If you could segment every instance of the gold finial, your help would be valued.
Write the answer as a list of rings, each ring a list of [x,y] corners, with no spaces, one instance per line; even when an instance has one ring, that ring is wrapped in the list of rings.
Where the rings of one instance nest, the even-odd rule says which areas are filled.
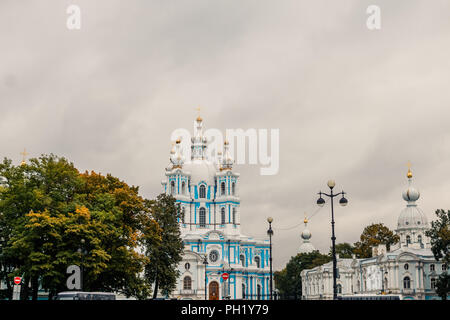
[[[201,109],[202,108],[198,107],[196,109],[198,112],[198,116],[196,120],[199,122],[203,120],[202,119],[200,115],[200,111]]]
[[[407,164],[408,168],[407,178],[410,179],[413,177],[411,170],[411,163],[409,160]]]
[[[305,212],[305,214],[304,223],[307,224],[308,222],[307,216]]]
[[[179,138],[176,140],[176,144],[180,144],[181,142],[181,138]]]
[[[25,148],[24,147],[24,151],[20,153],[23,157],[22,160],[21,165],[25,165],[26,163],[26,156],[30,154],[28,153],[27,153]]]

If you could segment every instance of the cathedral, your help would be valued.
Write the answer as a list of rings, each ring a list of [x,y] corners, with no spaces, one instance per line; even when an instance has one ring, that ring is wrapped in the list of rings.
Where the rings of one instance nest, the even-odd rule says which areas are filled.
[[[223,152],[219,151],[214,159],[207,154],[208,140],[203,132],[203,120],[199,115],[195,122],[194,133],[190,141],[177,140],[170,153],[170,163],[165,172],[165,178],[162,182],[164,192],[173,196],[181,208],[181,216],[179,222],[184,248],[183,259],[178,268],[180,273],[176,289],[172,297],[180,299],[207,299],[211,300],[234,299],[270,299],[269,240],[259,240],[241,234],[241,219],[239,189],[239,174],[233,171],[233,160],[230,153],[228,140],[224,141]],[[191,159],[185,159],[181,144],[191,142]]]
[[[338,271],[337,286],[338,296],[343,297],[389,294],[397,296],[403,300],[422,300],[439,299],[435,291],[436,281],[440,274],[447,272],[447,265],[441,261],[436,261],[431,250],[430,240],[425,233],[429,228],[428,219],[416,202],[420,197],[420,192],[413,186],[413,176],[410,169],[407,174],[408,185],[402,196],[406,204],[399,214],[395,232],[401,240],[388,251],[384,245],[372,248],[372,258],[356,259],[356,257],[345,259],[337,257],[337,265]],[[321,266],[301,271],[302,283],[302,299],[333,299],[333,290],[332,261]]]

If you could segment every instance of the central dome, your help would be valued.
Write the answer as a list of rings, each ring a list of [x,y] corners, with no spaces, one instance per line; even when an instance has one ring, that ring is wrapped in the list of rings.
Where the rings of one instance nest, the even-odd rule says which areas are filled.
[[[408,206],[402,210],[399,216],[398,221],[398,230],[410,229],[414,228],[415,229],[427,228],[428,224],[427,218],[424,213],[419,207],[415,206]]]
[[[215,183],[216,166],[212,162],[205,160],[196,159],[189,162],[186,162],[183,166],[183,171],[190,174],[191,178],[191,184],[195,185],[202,181],[207,183],[209,185],[214,185]]]

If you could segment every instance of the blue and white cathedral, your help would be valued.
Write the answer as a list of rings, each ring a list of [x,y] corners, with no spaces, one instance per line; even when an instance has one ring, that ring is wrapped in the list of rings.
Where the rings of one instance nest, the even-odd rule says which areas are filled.
[[[181,208],[181,217],[179,221],[184,248],[183,260],[179,265],[180,276],[177,283],[177,288],[172,296],[181,299],[207,299],[213,300],[230,299],[268,299],[270,294],[269,248],[269,240],[258,240],[241,234],[240,221],[239,173],[233,172],[233,160],[230,154],[229,143],[225,140],[222,152],[218,151],[215,159],[209,159],[207,155],[208,140],[203,133],[203,119],[199,116],[195,122],[194,135],[191,139],[191,159],[185,159],[182,150],[182,141],[178,138],[170,153],[170,163],[165,172],[166,179],[162,181],[164,192],[173,196]],[[230,276],[226,281],[222,276],[225,272]]]

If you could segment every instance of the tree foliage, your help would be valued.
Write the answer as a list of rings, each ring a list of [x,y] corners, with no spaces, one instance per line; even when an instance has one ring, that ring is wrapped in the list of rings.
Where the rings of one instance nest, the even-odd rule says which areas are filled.
[[[450,210],[437,209],[435,213],[438,219],[431,222],[431,228],[424,233],[430,238],[431,244],[431,249],[436,260],[441,260],[448,265],[450,265]],[[446,272],[442,273],[436,282],[436,292],[442,299],[446,300],[447,296],[450,292],[450,275]]]
[[[182,255],[184,246],[180,236],[180,230],[178,222],[180,215],[180,207],[176,204],[175,200],[172,196],[164,194],[160,194],[155,201],[148,201],[152,215],[159,227],[157,232],[160,237],[145,237],[143,242],[144,246],[145,254],[150,260],[145,269],[145,277],[150,283],[154,283],[154,287],[153,298],[156,298],[159,289],[165,295],[169,294],[175,289],[178,276],[179,278],[178,264],[182,259]],[[150,229],[155,226],[149,225]]]
[[[336,254],[338,254],[340,258],[352,258],[352,256],[354,253],[354,248],[351,244],[347,243],[339,243],[335,245]],[[332,257],[332,247],[330,247],[329,256]]]
[[[395,234],[388,228],[381,223],[377,224],[372,224],[366,227],[363,231],[360,237],[360,241],[354,243],[354,252],[358,258],[370,258],[372,255],[372,247],[377,246],[380,244],[385,244],[388,251],[391,245],[398,243],[400,239],[398,235]]]
[[[426,235],[430,238],[431,244],[431,249],[436,260],[443,259],[444,262],[450,265],[450,210],[446,211],[440,209],[435,212],[438,219],[431,222],[431,228],[426,231]]]

